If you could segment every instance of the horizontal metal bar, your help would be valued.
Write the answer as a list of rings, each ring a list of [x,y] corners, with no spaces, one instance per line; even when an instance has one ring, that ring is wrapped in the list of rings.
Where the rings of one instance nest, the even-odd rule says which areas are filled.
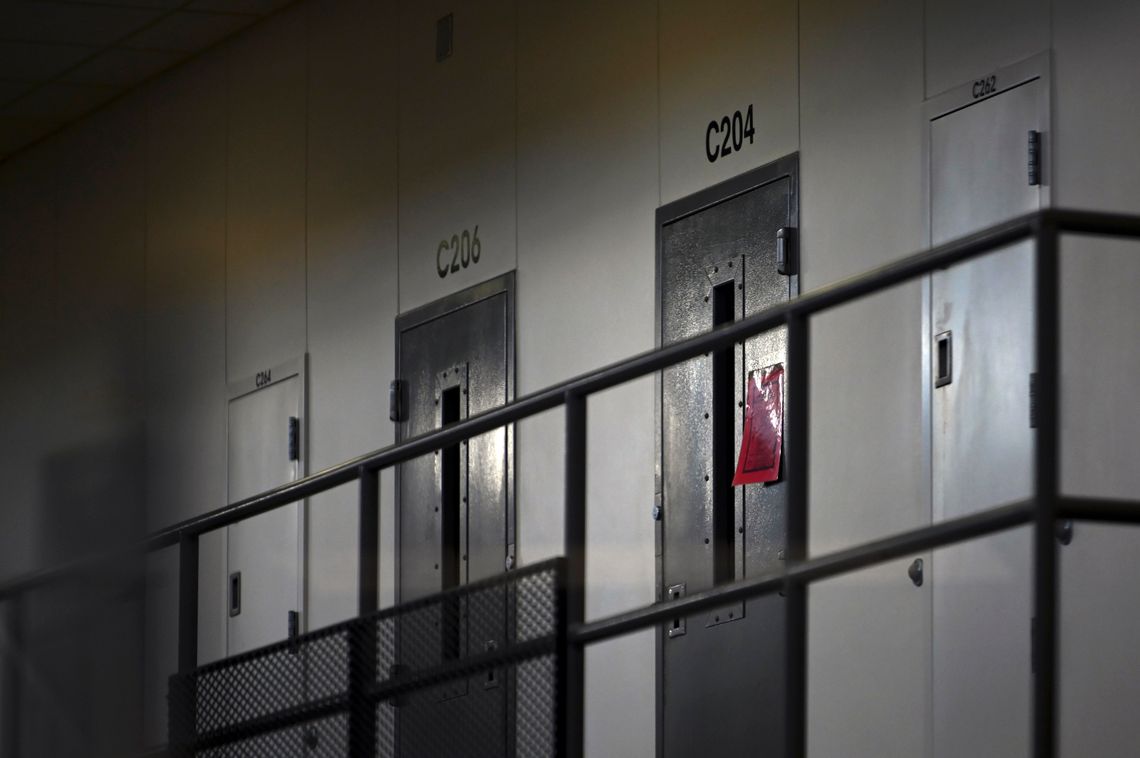
[[[1089,521],[1140,524],[1140,501],[1117,499],[1077,497],[1063,497],[1059,499],[1057,510],[1059,518],[1075,519]]]
[[[1042,222],[1053,221],[1059,231],[1076,234],[1113,236],[1117,237],[1140,238],[1140,217],[1132,215],[1081,210],[1048,209],[1041,212]]]
[[[1035,513],[1032,499],[990,509],[873,541],[791,565],[785,571],[748,579],[696,593],[671,602],[651,605],[573,627],[569,631],[570,638],[581,644],[594,642],[632,632],[674,619],[733,603],[775,593],[791,582],[806,583],[845,573],[919,552],[982,536],[1028,523]]]

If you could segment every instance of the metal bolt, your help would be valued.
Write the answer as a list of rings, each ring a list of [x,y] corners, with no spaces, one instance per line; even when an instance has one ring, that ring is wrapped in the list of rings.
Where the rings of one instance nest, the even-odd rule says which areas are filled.
[[[654,505],[652,511],[652,517],[654,521],[660,521],[662,518],[662,508],[658,505]]]
[[[505,560],[505,567],[508,571],[514,568],[514,555],[508,555]]]

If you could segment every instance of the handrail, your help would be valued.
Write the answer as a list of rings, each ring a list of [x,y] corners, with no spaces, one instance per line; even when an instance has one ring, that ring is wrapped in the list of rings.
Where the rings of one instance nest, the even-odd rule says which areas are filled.
[[[565,529],[567,584],[566,675],[561,683],[563,755],[578,755],[581,750],[582,645],[652,625],[671,617],[785,589],[788,600],[787,682],[789,754],[801,754],[805,720],[806,584],[854,570],[916,550],[951,544],[1029,522],[1035,527],[1035,607],[1040,629],[1035,641],[1038,664],[1034,702],[1034,747],[1037,757],[1055,754],[1057,583],[1053,528],[1058,517],[1140,523],[1140,504],[1106,499],[1061,497],[1055,473],[1058,453],[1058,235],[1062,232],[1140,239],[1140,216],[1086,211],[1047,209],[1024,215],[811,292],[709,332],[604,366],[452,425],[361,456],[152,533],[129,549],[145,552],[180,545],[180,670],[195,667],[196,654],[197,536],[359,479],[361,512],[376,510],[376,472],[564,404],[567,418]],[[1035,239],[1036,338],[1041,415],[1034,458],[1034,494],[1030,499],[812,558],[806,554],[808,325],[812,315],[1029,238]],[[786,438],[789,466],[788,558],[785,571],[708,590],[666,605],[653,605],[589,623],[584,620],[586,397],[786,324],[788,328],[789,416]],[[106,560],[109,556],[97,556],[0,582],[0,601]],[[367,535],[363,517],[361,537],[362,570],[375,565],[375,535]],[[375,582],[362,577],[359,609],[375,608]]]
[[[790,314],[810,314],[850,301],[930,271],[949,266],[986,251],[1027,238],[1046,215],[1072,215],[1048,210],[1022,216],[991,228],[903,258],[894,262],[808,293],[712,331],[609,364],[436,431],[429,432],[380,449],[153,532],[131,549],[147,552],[177,545],[183,537],[215,530],[358,479],[361,468],[373,470],[383,469],[564,404],[566,393],[592,394],[725,346],[783,324]],[[104,558],[95,556],[46,570],[35,571],[0,583],[0,599],[65,576]],[[1094,225],[1111,223],[1122,234],[1140,237],[1140,218],[1098,213]]]

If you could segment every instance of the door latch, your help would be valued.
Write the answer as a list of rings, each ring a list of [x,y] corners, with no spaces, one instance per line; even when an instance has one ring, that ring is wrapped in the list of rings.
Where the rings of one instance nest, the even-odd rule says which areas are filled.
[[[795,256],[795,229],[788,227],[780,227],[776,233],[776,264],[777,272],[781,275],[789,276],[796,273]]]
[[[916,558],[911,564],[908,569],[907,574],[914,586],[921,587],[924,581],[924,561],[920,558]]]
[[[678,637],[686,634],[686,622],[684,617],[678,617],[673,619],[669,624],[668,631],[668,638]],[[667,596],[670,601],[679,599],[685,595],[685,583],[670,586],[667,591]]]

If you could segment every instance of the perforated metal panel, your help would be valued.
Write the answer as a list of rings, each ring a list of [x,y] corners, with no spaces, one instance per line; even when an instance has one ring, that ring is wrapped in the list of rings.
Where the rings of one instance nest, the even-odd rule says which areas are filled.
[[[175,755],[216,756],[347,756],[354,729],[375,734],[376,756],[553,756],[558,722],[559,629],[563,618],[563,560],[555,559],[448,592],[435,595],[211,664],[171,679],[171,735],[185,735],[185,739],[171,739]],[[511,733],[471,698],[454,698],[450,710],[437,707],[441,696],[453,690],[455,681],[482,683],[517,681],[510,707]],[[470,627],[482,634],[499,634],[502,643],[491,650],[464,650],[448,656],[440,644],[440,630],[456,608],[466,614]]]

